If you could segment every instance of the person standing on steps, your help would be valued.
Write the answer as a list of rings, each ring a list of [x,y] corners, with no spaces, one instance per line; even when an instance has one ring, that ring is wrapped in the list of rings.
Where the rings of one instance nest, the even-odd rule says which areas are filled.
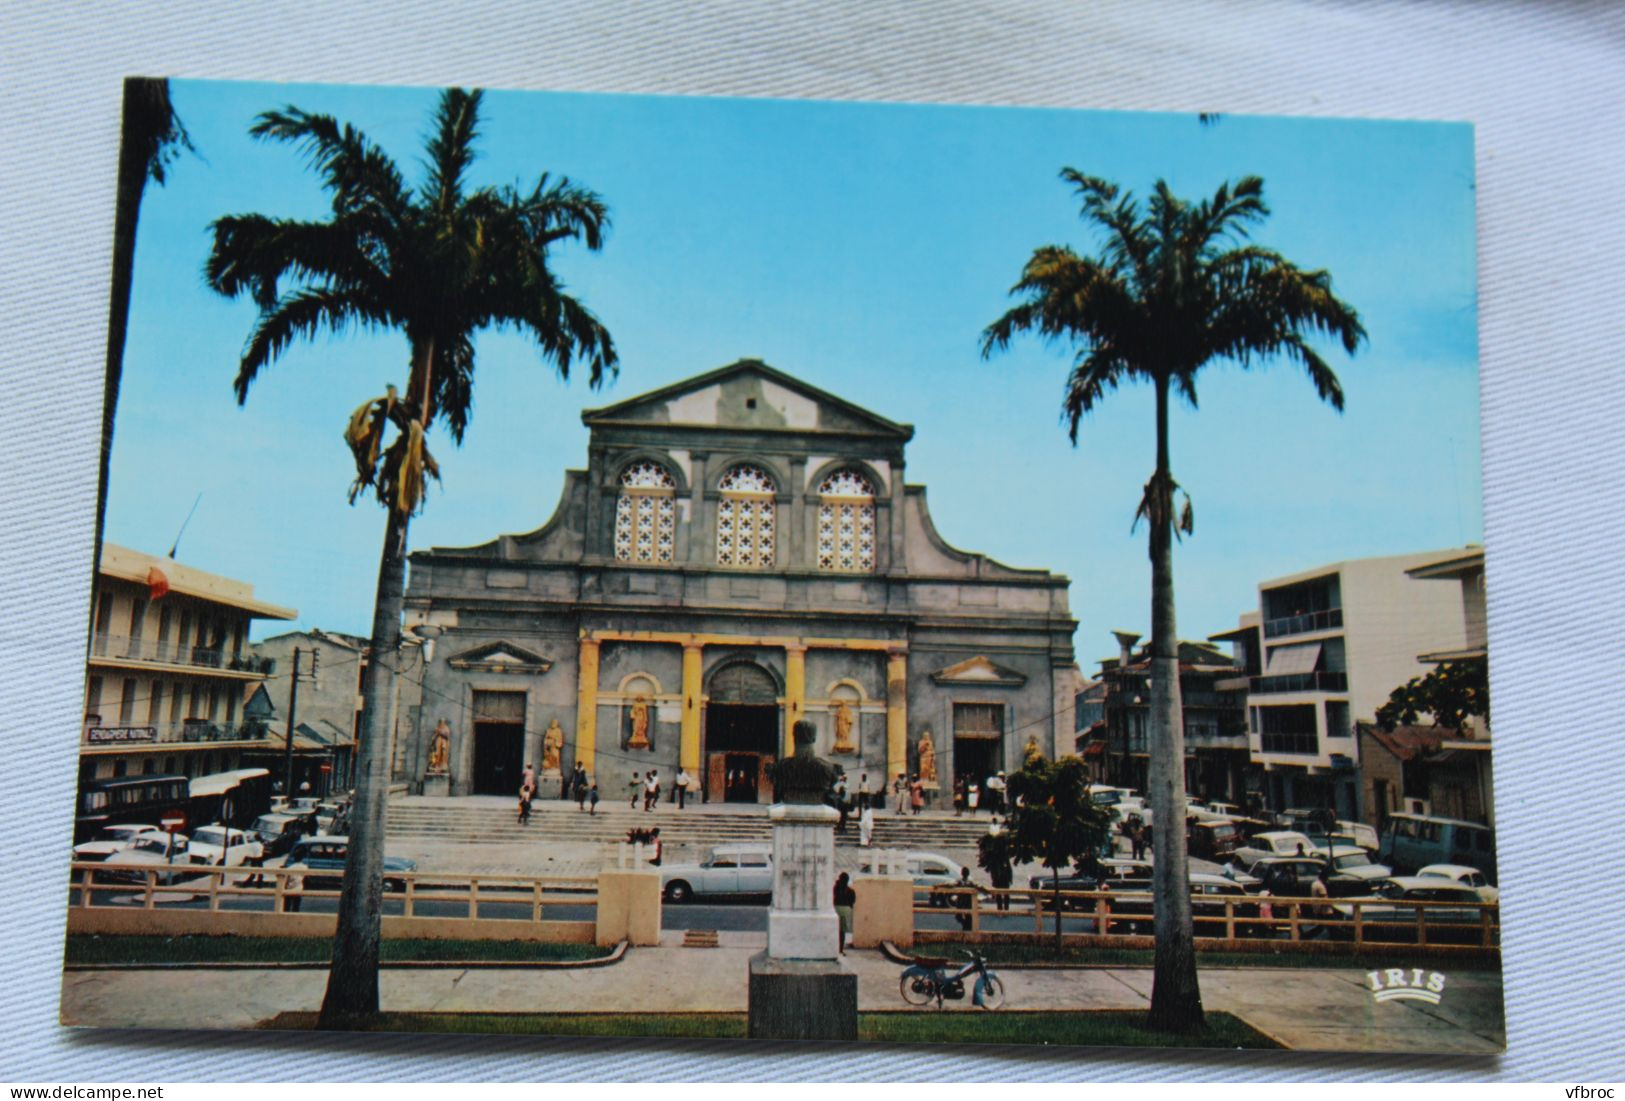
[[[893,791],[897,798],[897,814],[902,815],[907,813],[910,797],[910,787],[906,775],[900,771],[893,783]]]
[[[531,763],[526,763],[522,773],[522,790],[533,797],[537,790],[537,781],[535,769]]]
[[[642,794],[644,789],[644,778],[634,771],[629,782],[631,793],[629,805],[632,809],[636,809],[638,801]]]
[[[856,898],[855,889],[851,886],[849,873],[841,871],[835,882],[833,892],[834,906],[839,919],[839,953],[844,955],[846,944],[852,933],[853,919]]]
[[[587,800],[589,804],[589,816],[595,816],[596,810],[600,797],[597,785],[595,781],[591,786],[587,796]]]
[[[874,806],[872,800],[866,799],[863,803],[859,817],[860,846],[866,848],[870,847],[874,828]]]
[[[924,807],[925,799],[924,784],[920,776],[915,776],[910,786],[910,799],[911,813],[917,816]]]
[[[652,812],[658,803],[660,792],[660,786],[657,770],[650,770],[646,780],[644,796],[644,812]]]
[[[689,789],[693,782],[692,778],[684,767],[679,772],[674,783],[674,793],[679,811],[686,807],[686,797]]]

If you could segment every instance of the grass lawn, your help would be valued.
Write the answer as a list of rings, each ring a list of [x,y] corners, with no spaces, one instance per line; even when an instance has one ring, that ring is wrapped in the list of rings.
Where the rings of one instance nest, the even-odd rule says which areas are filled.
[[[945,942],[917,944],[912,951],[916,954],[958,958],[962,949],[976,948],[992,965],[1034,963],[1137,967],[1153,967],[1153,952],[1149,949],[1101,948],[1066,946],[1057,951],[1053,943],[992,944],[978,945]],[[1441,961],[1436,957],[1411,959],[1404,954],[1404,946],[1396,946],[1392,957],[1384,956],[1375,962],[1373,957],[1293,951],[1283,945],[1281,951],[1257,952],[1229,952],[1197,951],[1198,967],[1317,968],[1342,968],[1365,971],[1377,966],[1419,966],[1436,969]],[[1499,969],[1499,960],[1496,954],[1464,954],[1460,959],[1471,962],[1471,967]]]
[[[331,959],[332,939],[328,937],[181,936],[171,937],[126,935],[70,935],[67,939],[66,962],[70,964],[97,965],[221,963],[326,963]],[[476,961],[527,962],[545,961],[582,961],[606,957],[612,950],[592,945],[495,941],[408,939],[386,939],[381,942],[381,959],[385,962],[443,962]]]
[[[1026,1012],[872,1012],[859,1014],[859,1040],[908,1043],[1056,1044],[1150,1047],[1273,1048],[1280,1046],[1230,1014],[1209,1011],[1207,1032],[1197,1035],[1172,1035],[1154,1032],[1144,1026],[1144,1014],[1136,1011]],[[385,1013],[363,1027],[367,1031],[635,1037],[743,1038],[748,1025],[744,1014],[569,1014]],[[264,1026],[271,1029],[309,1029],[315,1026],[316,1013],[285,1011]]]

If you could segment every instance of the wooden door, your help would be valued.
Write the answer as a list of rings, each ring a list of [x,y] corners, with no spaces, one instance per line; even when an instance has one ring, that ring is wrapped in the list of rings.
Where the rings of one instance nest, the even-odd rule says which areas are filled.
[[[722,753],[711,753],[709,757],[706,784],[704,798],[708,801],[724,801],[726,797],[725,770],[726,755]]]
[[[759,768],[758,772],[757,793],[759,803],[772,803],[774,794],[773,769],[775,758],[771,755],[761,755],[758,759]]]

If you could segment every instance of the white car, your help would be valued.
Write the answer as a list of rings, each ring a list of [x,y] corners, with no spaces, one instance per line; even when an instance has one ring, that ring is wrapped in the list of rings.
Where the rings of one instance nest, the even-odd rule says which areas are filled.
[[[1499,888],[1490,884],[1482,872],[1474,867],[1450,864],[1434,864],[1421,868],[1417,874],[1417,878],[1437,878],[1444,879],[1475,889],[1483,902],[1499,903]]]
[[[1374,881],[1386,879],[1392,876],[1392,868],[1386,865],[1373,863],[1369,852],[1362,847],[1351,845],[1336,845],[1328,849],[1324,847],[1318,847],[1311,851],[1311,855],[1329,861],[1332,865],[1334,874],[1348,875],[1361,880]]]
[[[102,827],[92,839],[74,846],[72,858],[76,861],[103,861],[115,854],[131,849],[142,840],[153,837],[162,840],[166,835],[165,831],[156,826],[148,824],[121,824]]]
[[[947,895],[931,895],[931,888],[951,885],[959,882],[961,869],[967,866],[940,854],[918,851],[910,851],[902,854],[905,873],[914,881],[916,902],[940,906],[945,905]],[[873,872],[873,865],[867,858],[860,866],[860,873],[867,874]]]
[[[1305,834],[1297,831],[1263,831],[1255,835],[1248,845],[1238,848],[1235,853],[1235,860],[1241,866],[1248,869],[1260,859],[1279,856],[1297,856],[1300,851],[1307,856],[1315,845]]]
[[[1372,854],[1376,854],[1380,846],[1379,836],[1373,827],[1364,823],[1341,820],[1337,822],[1337,835],[1340,840],[1346,840]]]
[[[259,861],[263,854],[263,845],[254,835],[238,829],[215,824],[198,828],[191,837],[188,852],[189,862],[194,865],[227,866],[240,866],[251,861]]]
[[[155,835],[144,836],[129,848],[109,856],[95,874],[98,882],[111,881],[145,885],[149,869],[154,871],[153,882],[159,886],[168,886],[195,872],[187,862],[188,838],[183,834],[172,834],[160,831]]]
[[[660,867],[665,900],[675,904],[687,902],[698,895],[771,895],[773,888],[772,850],[770,845],[759,843],[716,845],[705,860],[694,864],[671,864]]]

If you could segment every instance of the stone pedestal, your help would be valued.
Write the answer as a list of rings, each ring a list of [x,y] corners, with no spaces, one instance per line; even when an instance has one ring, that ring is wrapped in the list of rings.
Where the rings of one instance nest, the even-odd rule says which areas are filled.
[[[422,795],[436,797],[448,797],[450,793],[450,778],[448,773],[431,773],[424,776]]]
[[[855,1041],[857,1037],[857,976],[838,960],[798,960],[776,959],[766,952],[751,957],[749,975],[748,1037],[759,1039],[817,1041]]]
[[[631,946],[656,946],[660,941],[662,894],[661,876],[658,869],[603,869],[598,876],[595,939],[598,946],[611,946],[625,939]]]
[[[860,875],[853,882],[856,898],[851,945],[857,948],[877,948],[888,940],[900,948],[912,947],[914,938],[914,898],[915,886],[912,879],[906,876]]]
[[[778,960],[835,960],[839,954],[839,920],[833,901],[835,873],[833,828],[840,816],[832,807],[804,804],[778,804],[769,809],[773,832],[774,881],[772,903],[768,916],[768,956]]]

